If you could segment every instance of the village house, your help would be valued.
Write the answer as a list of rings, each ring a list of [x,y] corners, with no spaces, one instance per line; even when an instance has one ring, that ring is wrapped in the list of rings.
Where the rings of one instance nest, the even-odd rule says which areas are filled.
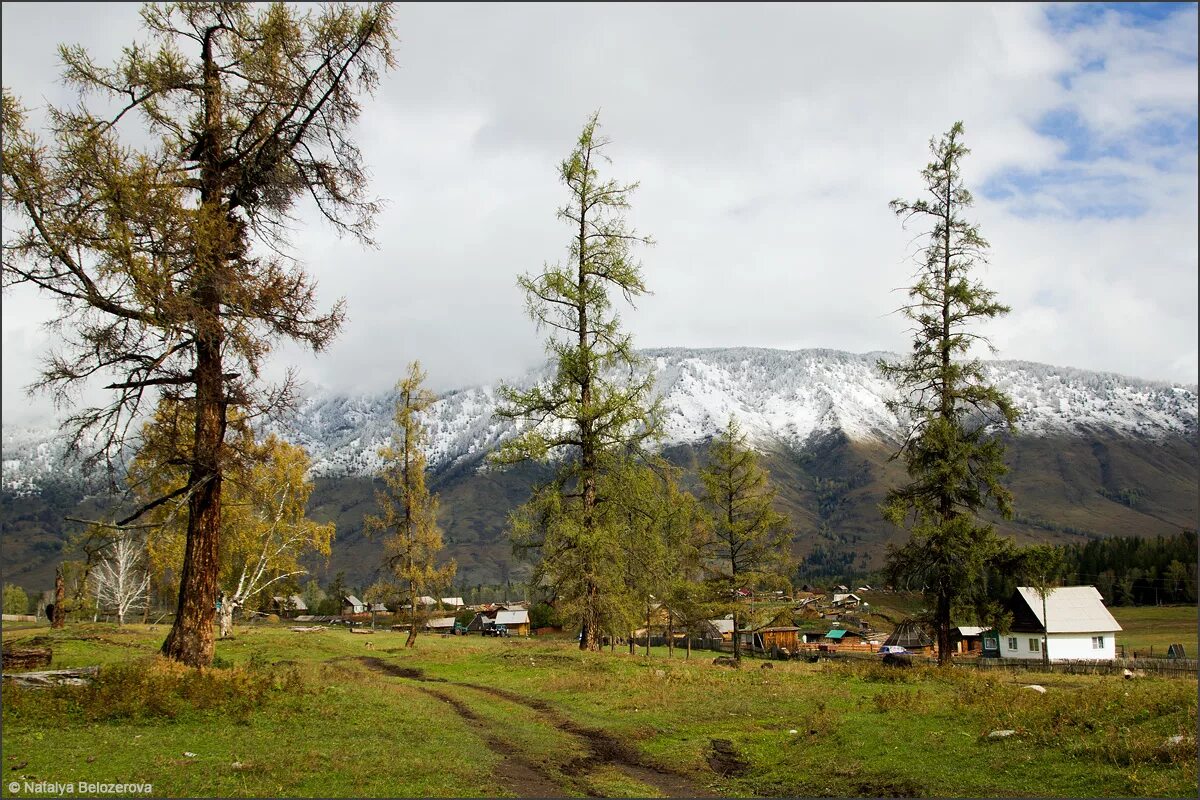
[[[530,622],[528,610],[523,609],[505,610],[497,611],[494,620],[494,626],[503,626],[511,636],[528,636],[530,632]]]
[[[451,615],[450,617],[430,618],[425,625],[425,630],[433,633],[454,634],[455,618]]]
[[[958,653],[979,653],[982,649],[982,638],[987,629],[975,626],[959,626],[951,630],[951,639]]]
[[[1042,659],[1042,637],[1046,637],[1047,655],[1050,661],[1077,659],[1088,660],[1112,660],[1116,656],[1115,634],[1122,629],[1105,606],[1099,592],[1093,585],[1051,588],[1044,599],[1034,587],[1018,587],[1008,604],[1014,619],[1009,631],[999,636],[999,653],[1001,658],[1020,659]]]
[[[464,601],[462,597],[441,597],[441,603],[444,607],[456,610],[464,607],[465,605]]]
[[[836,607],[845,608],[857,608],[862,604],[862,600],[857,594],[851,593],[834,593],[832,600],[831,605]]]
[[[343,599],[342,615],[353,615],[366,613],[366,605],[356,597],[352,595],[346,595]]]
[[[700,629],[701,639],[708,641],[732,642],[734,627],[732,616],[726,618],[708,620],[701,624]]]
[[[299,615],[304,614],[309,610],[304,600],[298,595],[294,594],[288,597],[280,596],[273,596],[270,605],[270,611],[282,617],[295,617]]]

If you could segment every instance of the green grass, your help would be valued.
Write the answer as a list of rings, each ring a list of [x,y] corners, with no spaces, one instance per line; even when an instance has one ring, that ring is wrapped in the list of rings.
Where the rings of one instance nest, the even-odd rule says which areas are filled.
[[[615,762],[580,770],[591,745],[580,732],[592,729],[632,750],[644,764],[661,764],[696,789],[728,796],[1195,796],[1198,782],[1194,744],[1164,746],[1171,735],[1194,736],[1197,723],[1195,680],[1154,678],[1130,682],[1107,676],[979,674],[969,669],[890,670],[872,662],[746,664],[738,671],[713,666],[708,651],[667,660],[665,647],[644,655],[580,653],[571,641],[421,637],[415,649],[403,649],[403,634],[352,635],[343,629],[301,634],[280,626],[247,627],[217,646],[218,668],[197,675],[154,658],[166,629],[74,624],[59,632],[36,628],[5,632],[5,639],[45,636],[55,650],[52,666],[109,665],[90,689],[3,690],[4,755],[7,780],[150,782],[159,796],[499,796],[517,794],[522,769],[534,771],[564,796],[654,796],[669,793],[644,773]],[[748,768],[738,776],[719,777],[706,764],[713,738],[730,740]],[[986,737],[997,728],[1018,732],[1003,741]],[[1047,686],[1045,696],[1020,687],[1029,681]],[[382,670],[360,661],[360,655],[380,659]],[[1162,622],[1147,614],[1131,628]]]
[[[1196,658],[1200,648],[1198,637],[1198,610],[1196,606],[1143,606],[1139,607],[1110,607],[1110,611],[1124,630],[1115,637],[1118,645],[1124,644],[1127,655],[1132,655],[1132,650],[1147,651],[1153,646],[1155,655],[1165,654],[1172,643],[1183,644],[1187,658]]]

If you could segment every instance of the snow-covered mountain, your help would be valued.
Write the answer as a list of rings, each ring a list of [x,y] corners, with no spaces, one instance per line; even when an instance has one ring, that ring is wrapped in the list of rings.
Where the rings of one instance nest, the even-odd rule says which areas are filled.
[[[897,441],[904,426],[885,406],[895,389],[874,368],[879,357],[897,358],[887,353],[854,354],[824,349],[794,351],[736,348],[728,349],[667,349],[642,351],[656,376],[656,390],[663,400],[665,445],[706,440],[734,414],[754,441],[765,448],[778,443],[801,447],[812,437],[839,430],[853,440]],[[995,361],[985,364],[989,379],[1011,396],[1022,413],[1020,433],[1031,436],[1100,434],[1151,440],[1169,437],[1194,437],[1197,430],[1197,387],[1175,386],[1109,374],[1016,361]],[[313,475],[329,477],[370,474],[379,466],[378,450],[390,439],[395,393],[350,396],[318,389],[303,400],[290,423],[276,431],[289,440],[306,446],[313,460]],[[445,393],[426,415],[430,431],[429,462],[436,470],[475,461],[516,431],[513,422],[495,419],[499,387],[482,385]],[[45,479],[71,471],[63,462],[61,438],[52,430],[6,428],[3,437],[3,488],[27,491]],[[549,375],[545,367],[513,380],[514,386],[527,387]]]

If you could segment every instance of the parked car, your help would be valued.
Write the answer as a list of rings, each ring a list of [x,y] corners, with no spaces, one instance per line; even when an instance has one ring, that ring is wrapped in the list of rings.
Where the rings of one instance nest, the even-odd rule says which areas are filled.
[[[881,655],[912,655],[912,652],[902,646],[894,645],[883,645],[878,652]]]

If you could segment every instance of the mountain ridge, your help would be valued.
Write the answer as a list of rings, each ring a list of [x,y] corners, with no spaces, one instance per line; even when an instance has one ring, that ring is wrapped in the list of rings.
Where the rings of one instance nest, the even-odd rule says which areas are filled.
[[[734,414],[756,446],[803,447],[810,438],[839,430],[855,441],[898,443],[905,426],[885,405],[895,391],[874,366],[877,359],[901,357],[881,350],[858,354],[823,347],[797,350],[739,347],[733,348],[655,348],[638,351],[656,375],[656,393],[663,402],[663,447],[705,441]],[[1070,435],[1096,431],[1147,439],[1195,435],[1197,428],[1197,387],[1018,360],[982,361],[987,378],[1009,394],[1024,417],[1017,423],[1020,435]],[[370,476],[380,468],[378,451],[390,438],[395,391],[347,394],[318,389],[307,391],[286,423],[274,423],[267,430],[309,449],[314,477]],[[522,427],[520,423],[495,418],[499,383],[485,383],[446,391],[425,416],[430,430],[428,456],[431,469],[442,470],[480,458]],[[73,474],[60,434],[48,426],[22,429],[3,427],[3,488],[8,491],[35,492],[41,483]],[[512,384],[522,389],[549,377],[550,365],[541,365],[516,378]]]

